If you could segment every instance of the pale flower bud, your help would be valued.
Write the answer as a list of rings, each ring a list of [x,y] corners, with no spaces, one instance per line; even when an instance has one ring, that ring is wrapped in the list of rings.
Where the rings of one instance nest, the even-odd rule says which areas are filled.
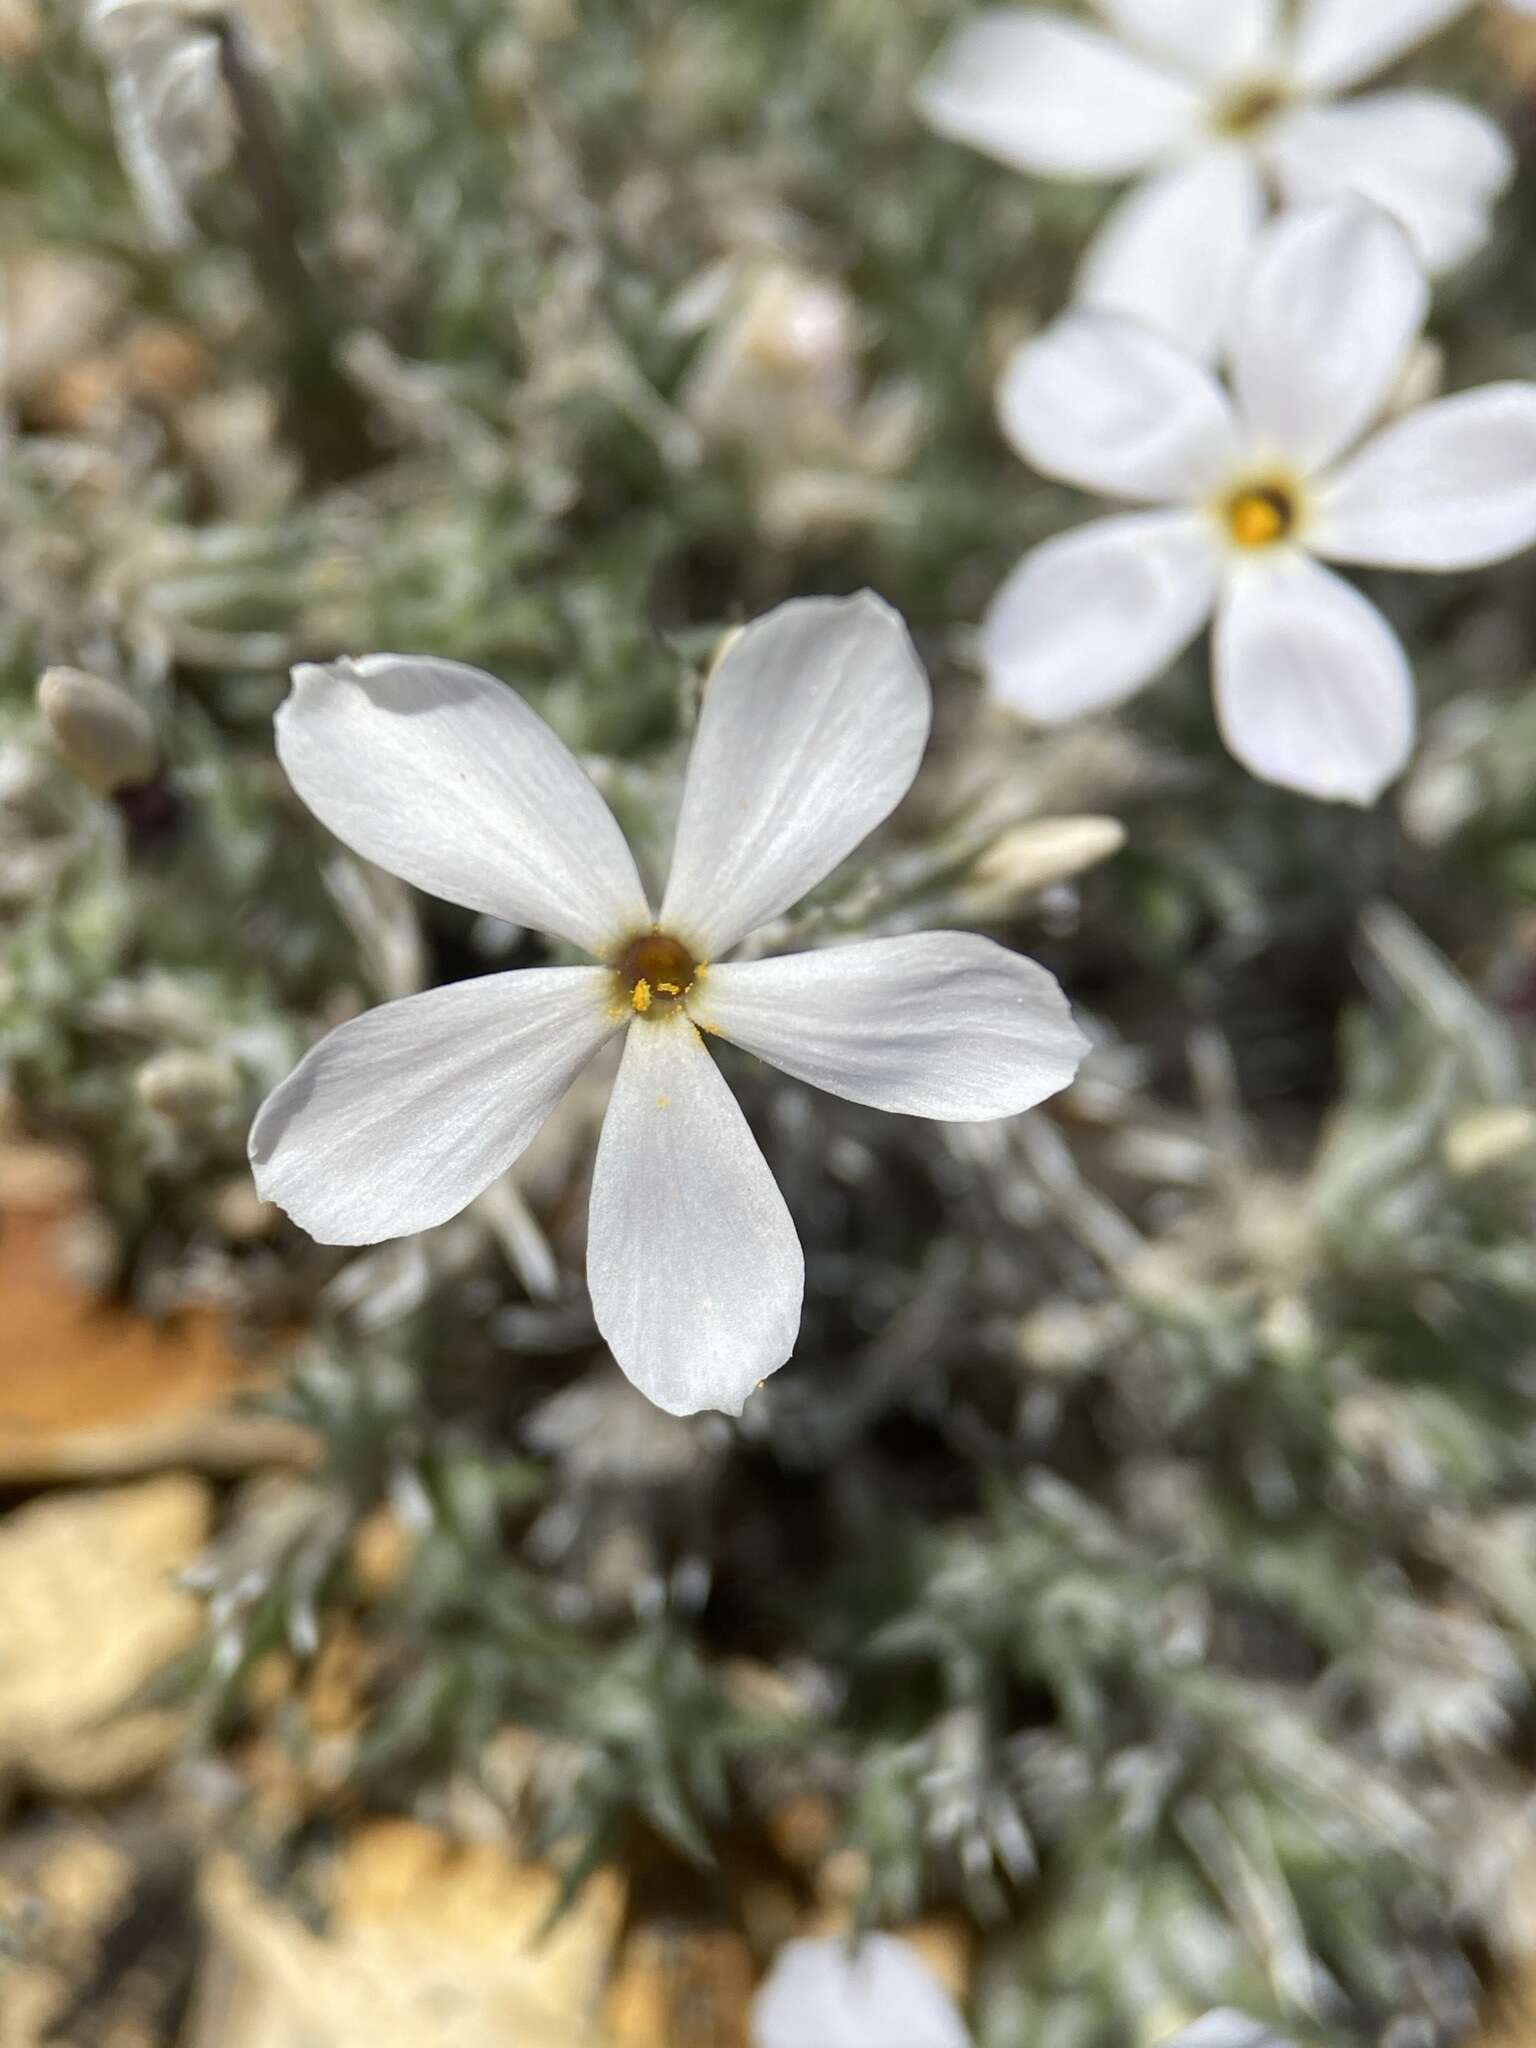
[[[159,753],[152,721],[139,703],[123,688],[82,670],[61,666],[48,669],[38,683],[37,705],[58,754],[81,779],[103,797],[150,780],[158,767]]]
[[[750,269],[727,298],[711,337],[687,379],[682,396],[682,411],[711,439],[723,445],[744,445],[761,457],[783,462],[811,449],[837,446],[846,431],[858,389],[859,332],[855,302],[839,283],[780,263]]]
[[[186,1127],[206,1126],[220,1121],[238,1101],[239,1078],[231,1062],[221,1054],[175,1048],[153,1056],[137,1071],[136,1089],[144,1105],[168,1121]]]
[[[1491,1106],[1467,1112],[1451,1123],[1442,1140],[1442,1158],[1447,1170],[1457,1178],[1470,1178],[1488,1170],[1511,1165],[1536,1148],[1536,1113],[1518,1103]]]
[[[119,154],[147,222],[164,246],[174,248],[186,242],[193,233],[188,200],[202,182],[225,168],[234,153],[234,115],[222,79],[219,37],[200,10],[179,0],[97,0],[90,31],[107,64],[110,105]]]
[[[1006,829],[976,860],[968,878],[969,888],[988,903],[1006,904],[1067,880],[1114,856],[1126,842],[1125,826],[1112,817],[1091,814],[1035,820]]]

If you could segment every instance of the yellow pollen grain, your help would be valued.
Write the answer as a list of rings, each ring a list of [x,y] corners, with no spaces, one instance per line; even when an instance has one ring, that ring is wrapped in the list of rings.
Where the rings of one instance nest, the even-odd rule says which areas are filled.
[[[636,1012],[642,1014],[649,1010],[652,1000],[652,992],[649,982],[641,977],[634,984],[631,994],[632,1005]]]

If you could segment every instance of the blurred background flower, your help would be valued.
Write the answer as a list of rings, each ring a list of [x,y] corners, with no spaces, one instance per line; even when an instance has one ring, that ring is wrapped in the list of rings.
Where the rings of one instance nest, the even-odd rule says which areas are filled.
[[[1083,258],[1076,289],[1085,303],[1146,321],[1201,356],[1214,355],[1229,335],[1242,275],[1272,197],[1289,206],[1347,194],[1378,204],[1399,220],[1428,271],[1447,272],[1477,253],[1489,236],[1489,209],[1510,184],[1514,164],[1504,135],[1479,109],[1421,89],[1354,94],[1470,8],[1468,0],[1274,0],[1099,0],[1100,28],[1040,9],[994,8],[960,25],[918,84],[917,106],[934,129],[1028,173],[1076,179],[1116,179],[1146,173],[1106,219]]]

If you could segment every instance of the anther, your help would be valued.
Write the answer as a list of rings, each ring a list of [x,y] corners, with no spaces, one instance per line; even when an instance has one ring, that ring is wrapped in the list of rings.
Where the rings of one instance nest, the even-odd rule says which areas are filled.
[[[614,964],[625,1002],[638,1014],[645,1015],[655,1010],[668,1010],[688,992],[699,969],[692,956],[680,942],[667,933],[653,931],[639,935],[623,949]]]

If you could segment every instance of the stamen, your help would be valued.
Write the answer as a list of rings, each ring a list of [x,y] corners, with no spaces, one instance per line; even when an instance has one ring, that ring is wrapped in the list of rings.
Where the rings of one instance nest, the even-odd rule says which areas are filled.
[[[700,969],[686,948],[669,934],[653,930],[630,940],[613,965],[620,984],[623,1000],[636,1014],[646,1015],[655,1011],[669,1011],[688,991]]]

